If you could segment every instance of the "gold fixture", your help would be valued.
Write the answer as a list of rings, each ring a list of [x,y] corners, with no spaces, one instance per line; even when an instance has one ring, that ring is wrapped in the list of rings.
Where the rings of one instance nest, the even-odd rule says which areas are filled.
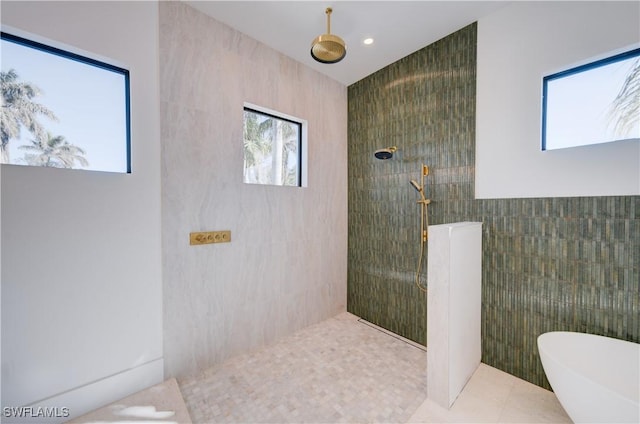
[[[380,159],[384,160],[392,158],[393,154],[397,151],[397,147],[395,146],[391,146],[391,147],[379,149],[374,152],[374,156],[378,159]]]
[[[420,217],[420,236],[421,234],[420,253],[416,274],[416,284],[419,289],[425,292],[428,289],[420,284],[420,273],[422,265],[422,261],[424,254],[424,250],[428,237],[428,216],[427,205],[430,205],[431,200],[426,198],[424,194],[424,179],[429,173],[429,168],[423,164],[421,170],[421,182],[420,186],[414,179],[410,181],[413,187],[419,192],[421,197],[417,202],[421,206]]]
[[[231,231],[225,231],[203,232],[194,232],[190,233],[190,245],[197,245],[230,242],[231,240]]]
[[[330,34],[330,16],[332,12],[332,8],[328,7],[325,12],[327,15],[327,33],[319,36],[314,39],[312,43],[310,52],[312,57],[318,62],[330,64],[339,62],[346,56],[346,46],[344,41],[338,36]]]

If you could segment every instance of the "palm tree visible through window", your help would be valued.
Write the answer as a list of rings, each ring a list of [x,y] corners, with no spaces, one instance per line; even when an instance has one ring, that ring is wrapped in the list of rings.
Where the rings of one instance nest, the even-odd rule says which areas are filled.
[[[0,31],[0,49],[3,55],[0,65],[0,163],[16,165],[41,166],[127,173],[131,172],[130,152],[131,148],[129,82],[129,70],[93,58],[55,47],[55,40],[49,45]]]
[[[23,145],[18,148],[32,153],[25,154],[24,159],[28,165],[61,168],[74,168],[76,161],[82,166],[88,166],[88,162],[84,156],[85,152],[80,148],[69,143],[64,136],[53,136],[48,132],[46,140],[41,139],[35,140],[31,140],[31,145]]]
[[[249,183],[296,186],[300,185],[300,173],[299,155],[301,131],[301,124],[247,108],[245,108],[244,115],[244,181]]]
[[[640,58],[638,58],[627,76],[618,94],[611,105],[611,109],[610,116],[614,126],[615,133],[620,134],[628,133],[633,127],[637,125],[640,120]]]
[[[40,95],[40,89],[34,84],[19,81],[17,72],[11,68],[8,72],[0,72],[0,88],[2,95],[2,106],[0,110],[0,163],[10,163],[8,145],[10,140],[20,136],[20,130],[23,125],[37,140],[46,136],[46,132],[38,119],[43,116],[56,121],[54,113],[41,104],[37,103],[34,99]]]
[[[640,138],[640,49],[633,49],[558,72],[543,78],[542,150],[549,150],[619,141],[636,140]]]

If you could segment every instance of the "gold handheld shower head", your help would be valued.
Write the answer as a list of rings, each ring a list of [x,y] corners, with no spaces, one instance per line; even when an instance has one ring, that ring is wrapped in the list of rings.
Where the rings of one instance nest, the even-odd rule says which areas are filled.
[[[419,185],[416,180],[410,180],[410,184],[420,193],[421,199],[417,202],[425,205],[430,203],[430,200],[429,200],[425,198],[423,186]]]

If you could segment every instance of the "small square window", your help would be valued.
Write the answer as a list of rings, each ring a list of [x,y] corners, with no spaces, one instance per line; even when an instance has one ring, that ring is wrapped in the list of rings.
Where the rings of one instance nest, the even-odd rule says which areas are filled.
[[[269,111],[262,110],[252,107],[244,106],[244,183],[286,186],[302,186],[302,161],[303,121]]]

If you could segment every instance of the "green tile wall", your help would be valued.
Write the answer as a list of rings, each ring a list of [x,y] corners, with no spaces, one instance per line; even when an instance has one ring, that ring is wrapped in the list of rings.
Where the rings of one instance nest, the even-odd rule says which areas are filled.
[[[429,208],[429,221],[433,224],[470,220],[483,221],[482,336],[482,361],[540,386],[549,387],[540,364],[536,344],[537,335],[547,331],[564,330],[594,333],[640,342],[640,196],[477,200],[474,195],[476,25],[472,24],[350,86],[348,90],[349,104],[349,191],[348,311],[421,344],[426,344],[426,295],[415,287],[415,274],[420,248],[418,195],[409,184],[410,179],[419,179],[422,162],[430,167],[425,190],[432,202]],[[373,158],[374,150],[394,145],[399,148],[392,159],[383,161]],[[426,282],[426,266],[421,280]]]

